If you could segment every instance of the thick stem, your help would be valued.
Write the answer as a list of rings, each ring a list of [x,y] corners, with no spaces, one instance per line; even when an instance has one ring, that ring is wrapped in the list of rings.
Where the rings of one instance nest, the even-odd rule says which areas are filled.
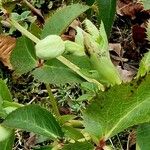
[[[94,79],[89,78],[82,73],[80,72],[80,68],[68,60],[64,57],[63,56],[59,56],[58,58],[57,56],[57,59],[67,66],[69,68],[72,70],[84,79],[89,82],[94,83],[98,86],[99,90],[105,91],[104,90],[104,86],[96,80]],[[23,34],[36,43],[40,41],[40,39],[39,39],[35,36],[25,29],[18,23],[14,20],[11,19],[7,20],[11,25],[12,25]]]
[[[92,53],[90,57],[90,61],[93,66],[93,68],[95,68],[99,74],[99,78],[102,83],[108,85],[108,86],[110,85],[121,84],[121,80],[118,72],[114,65],[112,63],[110,59],[108,58],[110,57],[104,56],[103,58],[103,55],[100,59],[99,57],[96,53]]]
[[[26,0],[23,0],[24,3],[35,13],[43,19],[45,18],[43,16],[39,9],[35,8],[31,3]]]
[[[96,80],[94,79],[89,78],[82,73],[80,72],[80,68],[79,67],[75,65],[64,57],[63,56],[59,56],[58,58],[57,56],[57,59],[67,66],[69,68],[72,70],[87,81],[91,83],[94,83],[98,86],[99,90],[105,91],[104,90],[104,86]]]
[[[60,115],[58,108],[57,103],[57,102],[53,94],[49,84],[45,84],[46,86],[46,87],[49,97],[52,107],[54,113],[59,119]]]
[[[33,41],[33,42],[37,43],[41,40],[39,39],[28,31],[23,27],[16,21],[12,19],[7,19],[8,22],[18,30],[23,34]]]
[[[86,49],[86,53],[88,54],[89,58],[90,61],[93,66],[94,69],[97,70],[97,71],[99,75],[99,79],[102,83],[107,85],[108,86],[117,84],[121,84],[121,81],[119,73],[111,61],[109,54],[107,51],[103,51],[101,50],[99,45],[94,41],[93,40],[89,35],[85,33],[84,36],[84,42]]]

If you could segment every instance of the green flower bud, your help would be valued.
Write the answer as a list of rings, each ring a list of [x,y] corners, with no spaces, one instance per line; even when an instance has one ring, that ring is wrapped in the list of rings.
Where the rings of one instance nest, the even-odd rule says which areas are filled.
[[[55,58],[61,55],[65,50],[65,46],[64,42],[61,38],[60,36],[54,35],[50,35],[45,38],[41,40],[35,45],[36,53],[37,57],[40,57],[38,58],[46,60],[50,59]]]
[[[83,33],[86,31],[84,31],[79,27],[76,28],[77,33],[75,37],[75,43],[76,43],[84,47],[84,40]]]
[[[88,55],[90,61],[93,66],[93,68],[97,71],[99,75],[99,79],[101,82],[102,83],[108,86],[110,85],[121,84],[121,82],[122,82],[119,74],[117,70],[111,61],[110,56],[108,51],[101,51],[101,49],[97,42],[93,41],[93,37],[92,39],[88,34],[84,34],[84,43],[86,48],[86,52]]]
[[[77,56],[84,56],[85,55],[84,48],[84,47],[74,42],[70,41],[66,40],[68,41],[65,41],[65,51],[66,53],[70,53]]]
[[[97,28],[90,20],[86,19],[85,19],[83,23],[85,27],[85,29],[92,37],[95,41],[98,41],[100,36],[99,34],[99,30]]]

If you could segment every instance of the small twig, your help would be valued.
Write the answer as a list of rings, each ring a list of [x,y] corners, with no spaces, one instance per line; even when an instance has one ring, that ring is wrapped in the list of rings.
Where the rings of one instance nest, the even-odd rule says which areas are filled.
[[[28,31],[24,28],[16,21],[12,19],[7,19],[8,22],[18,30],[24,35],[26,36],[34,42],[37,43],[41,40],[39,39]]]
[[[121,150],[125,150],[123,148],[119,137],[117,133],[117,138],[119,142]]]
[[[109,140],[114,150],[115,149],[116,149],[110,137]]]
[[[41,14],[40,10],[39,10],[36,8],[30,3],[26,0],[23,0],[23,1],[32,11],[43,19],[44,19],[43,15]]]

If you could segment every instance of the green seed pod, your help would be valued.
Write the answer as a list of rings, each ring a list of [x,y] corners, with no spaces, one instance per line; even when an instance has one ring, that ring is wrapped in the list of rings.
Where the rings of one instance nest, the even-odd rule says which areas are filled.
[[[69,40],[65,41],[65,51],[66,53],[70,53],[77,56],[84,56],[85,55],[84,48],[83,46],[71,41],[67,41]]]
[[[46,60],[50,59],[55,58],[61,55],[65,50],[65,46],[64,42],[61,38],[60,36],[54,35],[50,35],[45,38],[41,40],[35,45],[36,53],[37,57],[40,57],[38,58]]]

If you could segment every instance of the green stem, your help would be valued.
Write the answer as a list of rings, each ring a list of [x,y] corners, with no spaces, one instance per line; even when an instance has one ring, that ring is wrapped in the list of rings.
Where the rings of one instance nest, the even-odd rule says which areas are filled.
[[[43,19],[44,19],[44,18],[40,11],[38,10],[40,9],[35,8],[31,3],[26,0],[23,0],[24,3],[35,13]]]
[[[57,59],[67,66],[69,68],[75,72],[80,76],[86,80],[87,81],[91,83],[94,83],[98,86],[99,90],[100,90],[104,91],[104,86],[96,80],[94,79],[89,78],[82,73],[80,72],[80,68],[79,67],[75,65],[64,57],[63,56],[59,56],[58,58],[57,56]]]
[[[18,30],[23,34],[33,41],[33,42],[37,43],[41,40],[39,39],[28,31],[23,27],[16,21],[12,19],[7,19],[8,22]]]
[[[63,56],[59,56],[58,58],[57,56],[57,59],[67,66],[69,68],[72,70],[84,79],[89,82],[94,83],[98,86],[99,90],[105,91],[104,90],[104,86],[96,80],[94,79],[89,78],[82,73],[80,72],[80,68],[68,60],[64,57]],[[8,22],[23,34],[36,43],[40,41],[40,39],[39,39],[28,31],[22,27],[19,23],[12,19],[7,20]]]
[[[84,41],[86,49],[87,55],[88,53],[89,59],[90,61],[93,66],[94,69],[97,70],[97,71],[99,75],[99,81],[108,86],[117,84],[121,84],[121,79],[119,73],[111,61],[108,51],[101,50],[100,47],[98,47],[96,42],[93,42],[93,39],[86,33],[84,33]]]
[[[52,107],[54,113],[59,119],[60,115],[57,104],[56,100],[53,94],[49,84],[45,84],[46,86],[46,87],[49,97]]]

